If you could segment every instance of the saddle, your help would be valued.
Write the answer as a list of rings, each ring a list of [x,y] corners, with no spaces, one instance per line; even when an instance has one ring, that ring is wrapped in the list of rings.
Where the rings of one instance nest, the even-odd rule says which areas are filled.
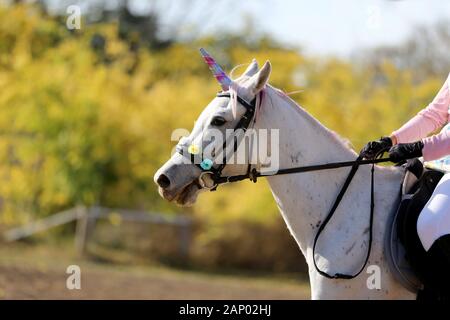
[[[431,287],[436,287],[436,270],[442,269],[442,266],[432,265],[440,262],[430,260],[420,241],[417,231],[417,221],[420,213],[432,194],[436,186],[445,173],[444,171],[430,168],[425,168],[419,159],[414,159],[408,161],[405,165],[406,174],[402,185],[398,202],[394,206],[394,210],[389,224],[390,228],[387,233],[386,244],[385,248],[387,253],[388,261],[395,278],[407,289],[412,292],[417,293]]]

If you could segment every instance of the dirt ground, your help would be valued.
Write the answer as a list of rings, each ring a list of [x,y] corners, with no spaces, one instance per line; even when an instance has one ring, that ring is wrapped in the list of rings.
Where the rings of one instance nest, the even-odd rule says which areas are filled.
[[[59,249],[38,248],[20,245],[6,246],[3,243],[0,247],[0,299],[7,299],[309,299],[309,288],[307,284],[294,279],[285,279],[214,275],[196,272],[175,270],[164,267],[120,266],[77,259]],[[81,271],[81,290],[70,290],[66,288],[66,267],[72,264],[80,265]]]

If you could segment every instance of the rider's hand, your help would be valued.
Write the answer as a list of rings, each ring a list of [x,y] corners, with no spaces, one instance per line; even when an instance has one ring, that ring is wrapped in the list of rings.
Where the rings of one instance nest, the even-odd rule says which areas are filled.
[[[393,144],[391,138],[387,137],[383,137],[379,140],[373,141],[367,143],[361,151],[360,154],[363,158],[369,159],[373,159],[374,158],[381,152],[387,151],[390,147],[391,148]]]
[[[418,141],[413,143],[398,144],[392,147],[389,151],[389,155],[392,161],[395,162],[400,162],[400,161],[414,158],[421,157],[422,155],[422,150],[424,146],[423,142],[422,141]]]

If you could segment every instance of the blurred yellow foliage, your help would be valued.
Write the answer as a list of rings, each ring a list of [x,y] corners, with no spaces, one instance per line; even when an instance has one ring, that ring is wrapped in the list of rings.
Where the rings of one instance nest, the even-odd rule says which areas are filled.
[[[153,175],[157,168],[168,159],[175,143],[169,140],[174,128],[190,128],[201,111],[213,97],[218,87],[198,53],[199,46],[215,47],[215,38],[210,38],[194,43],[177,43],[155,52],[142,48],[136,53],[129,50],[127,43],[117,37],[117,27],[112,24],[90,25],[80,32],[70,33],[60,21],[42,17],[38,11],[28,6],[15,6],[8,9],[0,9],[0,194],[2,201],[0,223],[17,224],[78,204],[138,208],[173,213],[182,210],[160,199],[153,181]],[[263,40],[257,50],[238,41],[210,50],[219,56],[227,69],[255,58],[262,64],[267,59],[273,64],[272,84],[288,92],[300,89],[305,90],[292,97],[327,126],[350,140],[358,151],[366,141],[391,132],[431,101],[444,79],[425,79],[419,83],[413,83],[410,71],[398,69],[394,64],[387,62],[380,67],[356,66],[344,60],[303,56],[299,51],[280,47]],[[266,182],[255,184],[244,182],[220,188],[218,192],[202,195],[196,205],[187,211],[201,220],[217,226],[238,220],[271,225],[277,217],[277,210]],[[93,35],[101,35],[106,41],[105,50],[101,55],[90,47]],[[218,230],[211,227],[201,236],[205,239]]]

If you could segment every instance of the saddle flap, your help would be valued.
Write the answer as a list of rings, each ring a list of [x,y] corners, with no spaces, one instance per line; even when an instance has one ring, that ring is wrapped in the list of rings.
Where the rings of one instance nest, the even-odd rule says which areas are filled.
[[[418,159],[411,159],[404,166],[406,172],[402,183],[401,194],[398,204],[394,205],[396,211],[391,215],[392,219],[388,230],[386,248],[391,268],[395,277],[404,287],[413,292],[423,289],[424,275],[427,271],[424,266],[425,256],[425,251],[419,239],[416,226],[418,217],[423,208],[432,194],[443,173],[440,171],[424,168],[423,163]]]
[[[389,257],[392,261],[393,270],[396,277],[408,289],[417,291],[424,287],[422,283],[426,282],[427,276],[431,269],[426,264],[426,253],[420,241],[417,231],[417,220],[421,211],[431,196],[438,182],[443,175],[440,171],[425,169],[418,180],[409,170],[405,176],[402,188],[402,196],[396,212],[393,217],[388,243]]]

